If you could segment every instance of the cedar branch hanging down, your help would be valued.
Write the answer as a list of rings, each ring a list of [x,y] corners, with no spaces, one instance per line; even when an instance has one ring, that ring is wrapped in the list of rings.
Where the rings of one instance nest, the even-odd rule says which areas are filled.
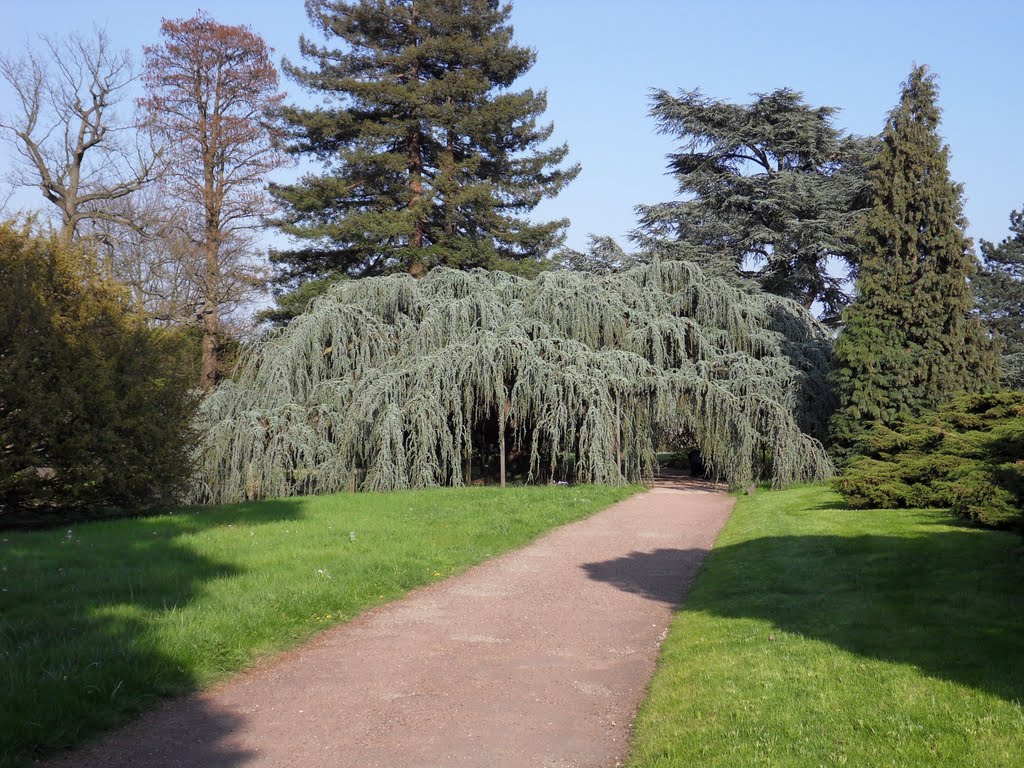
[[[529,458],[528,482],[565,476],[579,482],[620,483],[648,479],[657,468],[655,449],[660,435],[683,432],[696,443],[711,470],[734,486],[769,478],[776,486],[830,477],[832,467],[820,443],[808,433],[827,421],[828,397],[814,382],[824,382],[829,343],[827,333],[795,302],[733,287],[686,262],[660,262],[609,275],[549,271],[530,281],[500,272],[436,269],[420,280],[402,275],[339,283],[288,326],[250,351],[235,382],[225,382],[204,404],[206,436],[199,449],[196,500],[215,502],[354,489],[381,490],[464,484],[473,456],[484,450],[505,455],[505,441]],[[500,446],[477,444],[487,435],[502,434]]]

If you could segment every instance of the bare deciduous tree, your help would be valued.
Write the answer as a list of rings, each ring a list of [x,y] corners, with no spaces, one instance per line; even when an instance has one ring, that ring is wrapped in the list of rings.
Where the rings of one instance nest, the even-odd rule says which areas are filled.
[[[169,153],[169,187],[188,217],[189,235],[202,255],[200,288],[203,300],[200,312],[203,332],[202,387],[209,392],[217,380],[219,337],[224,306],[244,283],[257,278],[246,258],[253,229],[262,225],[269,203],[264,191],[267,174],[286,162],[279,145],[283,134],[277,116],[283,96],[278,91],[278,74],[270,58],[271,48],[248,27],[223,25],[202,13],[188,20],[165,20],[161,26],[162,43],[144,48],[146,96],[142,102],[149,115],[151,128],[166,141]]]
[[[0,76],[14,92],[15,111],[0,118],[0,134],[13,145],[20,161],[12,173],[11,183],[18,186],[35,186],[59,212],[61,236],[71,240],[80,235],[83,223],[102,221],[128,226],[135,224],[120,214],[118,202],[143,188],[154,176],[159,156],[143,133],[138,132],[133,110],[124,109],[132,83],[136,80],[129,52],[112,50],[108,36],[99,28],[91,38],[76,33],[60,39],[41,38],[42,48],[29,48],[20,56],[0,54]]]
[[[182,205],[163,181],[158,180],[139,192],[118,202],[117,214],[124,219],[135,223],[129,227],[106,221],[92,222],[89,233],[100,245],[111,274],[127,286],[132,293],[134,306],[154,324],[174,326],[202,326],[207,290],[203,243],[195,236],[202,228],[192,211]],[[251,238],[237,232],[221,244],[219,255],[219,282],[212,287],[220,323],[239,333],[246,324],[245,311],[266,283],[269,276],[265,265],[254,256],[255,248]]]

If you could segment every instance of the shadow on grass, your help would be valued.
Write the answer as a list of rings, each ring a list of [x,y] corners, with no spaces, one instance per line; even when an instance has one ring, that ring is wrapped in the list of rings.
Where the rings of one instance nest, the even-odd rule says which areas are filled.
[[[801,536],[761,538],[716,548],[708,555],[700,577],[681,609],[737,619],[759,619],[771,622],[778,629],[825,642],[864,657],[915,666],[925,674],[984,691],[1010,701],[1024,701],[1024,560],[1014,553],[1017,541],[1010,533],[948,530],[911,537],[885,536]],[[694,551],[660,550],[584,567],[592,578],[669,603],[674,588],[677,603],[680,589],[656,578],[674,558],[692,559]]]
[[[303,515],[302,510],[303,502],[300,498],[245,502],[221,506],[184,508],[158,514],[148,518],[138,518],[139,523],[148,520],[174,520],[178,522],[180,533],[194,533],[223,525],[236,524],[258,525],[300,519]]]
[[[808,511],[842,511],[861,512],[864,510],[857,510],[849,506],[846,501],[840,498],[833,501],[806,505],[804,509]]]
[[[0,749],[0,766],[22,765],[33,758],[77,745],[92,735],[116,727],[167,696],[195,691],[197,681],[186,660],[188,649],[163,647],[158,625],[177,620],[183,607],[202,593],[209,582],[237,574],[237,567],[197,553],[183,538],[212,527],[236,524],[256,525],[295,519],[302,514],[299,501],[277,501],[198,511],[177,511],[173,516],[99,522],[64,529],[26,533],[5,532],[0,547]],[[245,760],[223,742],[237,724],[230,715],[211,712],[202,704],[188,704],[189,728],[181,730],[181,749],[196,749],[205,762],[183,761],[169,745],[164,765],[202,764],[232,766]],[[76,758],[67,764],[88,764]]]

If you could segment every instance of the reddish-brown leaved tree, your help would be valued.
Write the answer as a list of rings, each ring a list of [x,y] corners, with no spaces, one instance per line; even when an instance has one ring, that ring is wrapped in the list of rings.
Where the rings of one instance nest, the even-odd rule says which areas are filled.
[[[268,173],[286,163],[280,144],[283,133],[277,116],[284,96],[278,89],[278,76],[265,41],[248,27],[222,25],[203,12],[188,20],[164,20],[161,26],[162,43],[144,48],[146,95],[142,101],[153,130],[166,140],[173,191],[187,211],[193,242],[200,253],[202,304],[199,315],[203,333],[201,387],[208,392],[217,380],[221,305],[228,287],[256,277],[251,261],[250,236],[269,209],[264,185]]]

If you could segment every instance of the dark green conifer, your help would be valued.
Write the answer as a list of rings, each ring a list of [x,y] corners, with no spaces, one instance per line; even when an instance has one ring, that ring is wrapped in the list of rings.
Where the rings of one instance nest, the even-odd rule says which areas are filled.
[[[675,177],[684,200],[637,207],[641,223],[633,238],[648,252],[671,248],[674,258],[690,259],[723,276],[739,274],[757,281],[765,290],[800,302],[808,309],[819,303],[825,320],[835,320],[849,299],[845,291],[846,275],[831,274],[828,264],[836,259],[854,269],[857,260],[850,236],[857,219],[869,203],[865,169],[868,160],[877,148],[877,138],[848,136],[833,125],[836,108],[810,106],[799,92],[784,88],[757,96],[749,106],[710,99],[698,91],[654,92],[651,112],[662,133],[680,137],[680,151],[669,156],[669,170]]]
[[[308,17],[327,40],[323,46],[303,36],[299,46],[310,68],[285,62],[284,70],[304,88],[331,100],[326,106],[310,109],[292,107],[286,111],[295,154],[322,162],[326,171],[271,189],[285,207],[282,229],[305,245],[274,255],[284,285],[344,275],[359,277],[402,271],[418,276],[433,266],[511,268],[534,263],[563,241],[567,220],[533,223],[522,218],[544,198],[553,196],[578,174],[578,166],[563,166],[567,146],[546,147],[553,126],[537,124],[546,107],[546,92],[510,89],[535,61],[535,52],[513,43],[509,4],[491,0],[307,0]]]
[[[43,525],[112,514],[138,514],[143,507],[171,502],[191,474],[190,455],[196,436],[191,424],[196,403],[193,388],[199,370],[188,365],[196,349],[182,334],[166,329],[154,329],[130,306],[125,288],[106,276],[95,253],[84,244],[70,245],[64,237],[35,232],[31,223],[0,222],[0,411],[0,528]]]
[[[961,185],[951,180],[948,168],[949,150],[939,135],[940,113],[934,76],[924,67],[915,67],[904,86],[900,101],[890,114],[883,136],[883,145],[871,172],[874,200],[859,234],[860,270],[855,301],[843,312],[844,329],[835,346],[834,379],[840,404],[831,426],[840,456],[869,421],[891,424],[897,418],[917,416],[963,393],[981,391],[995,383],[996,367],[992,345],[977,319],[971,317],[973,301],[968,281],[978,266],[964,228]]]
[[[982,241],[983,267],[972,282],[981,321],[998,340],[1001,347],[1002,382],[1005,387],[1018,390],[1024,389],[1024,212],[1013,211],[1010,215],[1011,235],[997,245],[987,241]]]

